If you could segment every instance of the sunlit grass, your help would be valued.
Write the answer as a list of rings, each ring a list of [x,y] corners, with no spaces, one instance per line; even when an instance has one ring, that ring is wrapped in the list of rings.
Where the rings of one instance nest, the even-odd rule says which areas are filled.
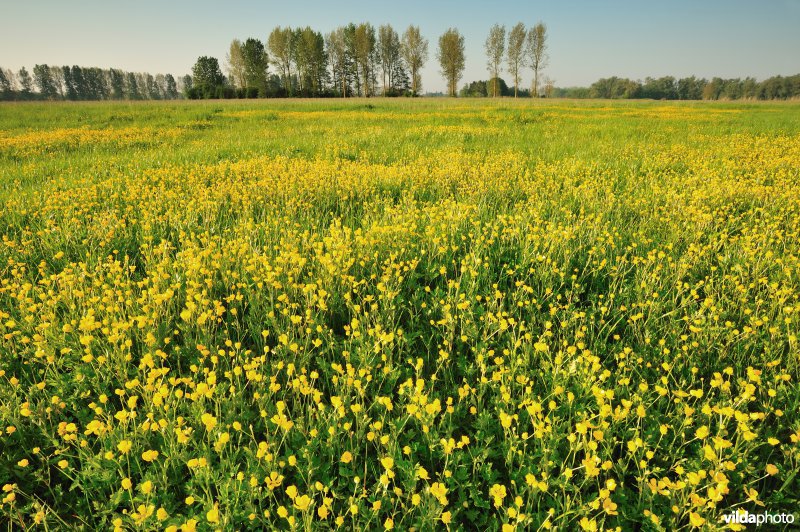
[[[736,508],[791,513],[797,506],[800,433],[797,336],[800,191],[800,106],[789,104],[699,104],[454,100],[311,101],[3,106],[0,115],[0,520],[14,527],[154,529],[332,528],[603,529],[721,527],[720,516]]]

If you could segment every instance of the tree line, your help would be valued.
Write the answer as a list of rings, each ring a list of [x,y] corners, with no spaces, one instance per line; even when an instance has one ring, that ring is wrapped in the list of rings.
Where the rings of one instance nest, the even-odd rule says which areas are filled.
[[[200,56],[192,69],[192,86],[186,93],[189,98],[323,97],[418,95],[422,88],[420,72],[428,57],[428,41],[422,36],[418,27],[410,25],[401,36],[389,23],[376,28],[369,23],[351,23],[324,34],[311,28],[274,27],[265,42],[252,37],[242,41],[236,38],[231,42],[224,66],[227,76],[216,57]]]
[[[24,67],[17,72],[0,69],[0,99],[7,100],[111,100],[241,98],[291,97],[416,96],[422,91],[420,72],[428,60],[429,43],[417,26],[410,25],[401,35],[389,24],[376,27],[367,22],[345,24],[324,35],[310,27],[275,27],[264,42],[256,38],[231,41],[223,66],[216,57],[200,56],[192,68],[192,73],[177,80],[171,75],[126,72],[115,69],[36,65],[31,74]],[[435,56],[449,96],[493,97],[504,96],[580,98],[693,100],[742,99],[784,99],[800,97],[800,76],[776,76],[759,82],[753,78],[733,79],[688,77],[679,79],[669,76],[639,80],[615,77],[602,78],[588,87],[557,88],[551,78],[541,75],[549,63],[547,26],[540,22],[529,28],[520,22],[507,31],[504,25],[495,24],[490,28],[485,44],[489,79],[470,82],[456,90],[466,66],[465,37],[455,28],[449,28],[439,37]],[[532,80],[530,89],[521,87],[521,78],[526,68],[531,70]],[[511,79],[511,86],[500,77],[504,66]]]
[[[400,35],[389,23],[376,28],[368,22],[341,26],[324,35],[310,28],[275,27],[264,42],[256,38],[232,41],[225,62],[226,75],[217,57],[200,56],[192,69],[192,86],[186,94],[191,98],[236,98],[281,97],[416,96],[422,91],[420,72],[428,59],[429,43],[417,26],[411,25]],[[534,76],[533,89],[522,93],[538,95],[539,72],[546,66],[546,29],[542,22],[529,29],[519,22],[509,33],[507,49],[504,26],[496,25],[492,28],[486,45],[490,60],[490,70],[496,79],[501,69],[499,64],[506,58],[514,79],[515,96],[519,94],[520,71],[526,66],[531,66]],[[455,96],[466,65],[465,38],[456,28],[449,28],[439,37],[436,57],[450,96]],[[495,83],[493,95],[500,95]]]
[[[37,64],[30,73],[24,66],[17,72],[0,67],[0,100],[136,100],[165,100],[181,98],[184,87],[191,86],[192,79],[189,75],[178,81],[170,74],[160,74],[154,75],[147,73],[128,72],[117,69],[103,69],[95,67],[67,66],[50,66],[46,64]]]
[[[724,79],[719,77],[708,79],[693,77],[677,78],[670,76],[655,78],[648,77],[643,81],[617,77],[603,78],[587,87],[555,88],[552,92],[552,97],[571,98],[639,99],[683,100],[733,100],[742,99],[765,100],[782,100],[800,97],[800,74],[790,76],[774,76],[759,82],[753,77]]]

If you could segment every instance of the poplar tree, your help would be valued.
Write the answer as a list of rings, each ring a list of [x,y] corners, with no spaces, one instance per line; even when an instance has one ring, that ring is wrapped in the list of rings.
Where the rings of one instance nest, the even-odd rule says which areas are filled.
[[[498,97],[498,80],[500,72],[500,67],[505,49],[505,27],[497,24],[491,28],[485,43],[485,47],[488,61],[488,67],[492,80],[492,97]]]
[[[417,95],[421,88],[420,70],[424,65],[428,58],[428,41],[421,34],[418,26],[410,25],[403,34],[401,45],[401,54],[406,64],[411,72],[411,89],[413,95]]]
[[[465,42],[464,38],[456,28],[449,28],[439,39],[439,48],[437,56],[441,68],[441,72],[448,84],[448,94],[452,97],[456,96],[457,85],[463,74],[465,66]]]

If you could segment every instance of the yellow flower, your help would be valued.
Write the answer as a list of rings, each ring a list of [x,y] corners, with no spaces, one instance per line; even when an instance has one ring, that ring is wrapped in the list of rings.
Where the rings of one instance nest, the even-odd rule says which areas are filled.
[[[443,505],[447,505],[447,500],[446,495],[448,490],[442,483],[436,482],[430,486],[430,493]]]
[[[505,486],[500,484],[493,484],[489,491],[489,495],[494,499],[494,503],[495,507],[500,507],[503,503],[503,499],[506,497],[507,493]]]
[[[392,518],[388,518],[384,521],[383,525],[385,530],[392,530],[394,527],[394,523]]]
[[[22,459],[18,461],[17,464],[19,467],[24,468],[28,466],[29,464],[29,463],[28,459]]]
[[[312,500],[309,496],[304,494],[304,495],[299,496],[294,499],[294,507],[301,511],[305,511],[310,505]]]
[[[391,470],[393,468],[394,462],[392,458],[390,457],[385,457],[381,459],[381,463],[383,467],[387,470]]]
[[[451,520],[451,512],[447,511],[446,511],[441,514],[441,519],[444,524],[450,524]]]
[[[145,494],[148,494],[152,492],[153,486],[152,482],[148,480],[139,485],[140,490]]]
[[[201,421],[204,425],[207,431],[211,432],[210,431],[216,426],[217,422],[216,418],[211,414],[205,413],[201,415]]]
[[[217,524],[220,522],[220,518],[218,508],[219,507],[215,504],[213,508],[206,513],[206,517],[207,521],[211,524]]]
[[[345,451],[341,456],[340,461],[346,464],[350,463],[351,462],[353,458],[352,454],[348,451]]]
[[[121,485],[124,490],[130,490],[132,486],[132,482],[131,482],[130,478],[127,477],[122,479]]]
[[[699,439],[703,439],[707,437],[709,433],[709,429],[706,425],[699,427],[695,432],[695,437]]]
[[[765,469],[767,474],[771,476],[772,476],[776,475],[779,471],[777,467],[776,466],[772,464],[768,464]]]
[[[148,462],[152,462],[156,460],[159,456],[159,452],[155,450],[149,450],[142,453],[141,457],[144,461]]]
[[[118,450],[123,454],[127,454],[130,450],[132,446],[132,445],[131,441],[127,440],[122,440],[117,446]]]
[[[691,512],[689,517],[690,521],[690,524],[694,527],[701,527],[706,521],[703,517],[698,514],[694,512]]]
[[[156,511],[156,516],[159,521],[163,521],[167,519],[169,516],[168,512],[162,507],[161,507]]]

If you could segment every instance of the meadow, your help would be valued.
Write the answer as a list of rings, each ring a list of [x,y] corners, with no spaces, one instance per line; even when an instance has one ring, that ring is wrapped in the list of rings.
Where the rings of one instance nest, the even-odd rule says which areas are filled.
[[[744,528],[721,520],[734,510],[800,513],[800,353],[797,336],[800,300],[800,103],[703,103],[357,99],[317,101],[10,104],[0,106],[0,519],[8,530],[156,530],[273,529],[672,530]]]

